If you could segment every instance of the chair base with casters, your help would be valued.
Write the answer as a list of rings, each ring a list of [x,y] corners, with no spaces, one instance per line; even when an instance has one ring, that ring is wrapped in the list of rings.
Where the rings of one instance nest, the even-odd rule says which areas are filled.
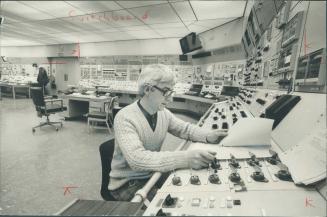
[[[53,122],[49,120],[49,116],[47,116],[47,118],[45,122],[42,122],[38,125],[32,128],[32,132],[34,133],[36,128],[41,128],[43,126],[49,125],[55,127],[56,131],[60,130],[59,129],[55,124],[60,124],[61,129],[63,125],[63,123],[61,122]]]
[[[115,142],[114,138],[103,143],[99,146],[100,157],[101,159],[102,173],[102,177],[101,188],[100,193],[103,199],[107,201],[116,201],[116,199],[111,195],[109,189],[108,191],[109,179],[109,175],[111,171],[111,164],[113,156],[114,150]]]

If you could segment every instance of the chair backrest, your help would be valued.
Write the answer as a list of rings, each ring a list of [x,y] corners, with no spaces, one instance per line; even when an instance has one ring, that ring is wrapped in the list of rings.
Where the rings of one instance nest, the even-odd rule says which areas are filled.
[[[113,109],[116,101],[118,100],[118,96],[114,96],[116,97],[111,97],[109,101],[104,104],[106,115],[107,113],[107,119],[108,117],[108,116],[112,114],[113,113]]]
[[[32,87],[30,88],[31,94],[31,96],[34,104],[37,110],[38,110],[39,107],[45,106],[45,104],[43,92],[42,87]]]
[[[109,176],[111,169],[111,164],[113,156],[115,143],[114,137],[113,139],[107,141],[101,144],[99,148],[101,160],[102,170],[102,177],[101,190],[100,192],[103,199],[107,201],[113,201],[115,200],[113,196],[110,193],[108,189],[109,181]]]

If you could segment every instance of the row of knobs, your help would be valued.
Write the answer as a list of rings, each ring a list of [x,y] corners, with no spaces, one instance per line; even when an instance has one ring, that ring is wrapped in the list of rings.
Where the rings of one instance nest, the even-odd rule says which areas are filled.
[[[217,173],[217,170],[221,170],[221,166],[219,162],[215,157],[214,160],[211,162],[210,167],[215,171],[208,178],[209,182],[213,184],[221,184],[221,182]],[[292,178],[288,170],[279,170],[277,174],[275,174],[275,176],[284,181],[292,181]],[[262,182],[268,182],[268,181],[265,177],[263,172],[261,171],[254,171],[251,175],[251,176],[255,181]],[[241,178],[239,174],[235,170],[235,172],[230,173],[229,178],[232,182],[237,183],[241,181]],[[200,185],[201,183],[199,176],[195,175],[191,175],[190,179],[190,183],[194,185]],[[261,167],[261,165],[258,159],[256,158],[251,158],[246,162],[251,166],[257,166]],[[241,167],[238,161],[234,158],[229,162],[230,166],[236,169]],[[172,180],[172,184],[175,185],[181,185],[181,178],[177,176],[174,176]],[[275,161],[271,160],[271,164],[275,165]]]

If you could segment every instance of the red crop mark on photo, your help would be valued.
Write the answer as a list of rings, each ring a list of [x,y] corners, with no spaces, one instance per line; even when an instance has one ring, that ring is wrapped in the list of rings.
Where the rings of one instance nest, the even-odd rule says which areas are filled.
[[[308,43],[307,40],[307,35],[305,30],[304,35],[304,55],[307,56],[308,52],[307,53],[307,48],[311,48],[309,45],[312,43]]]
[[[309,198],[309,200],[306,196],[305,203],[305,207],[316,207],[310,202],[313,202],[313,200]]]
[[[148,16],[148,11],[146,11],[142,17],[143,21],[144,20],[148,19],[149,15]]]
[[[80,43],[79,42],[76,44],[76,48],[72,50],[72,55],[76,55],[79,59],[80,57]]]
[[[69,193],[70,194],[72,194],[70,190],[70,189],[77,188],[79,187],[75,186],[65,186],[63,187],[64,189],[64,196]]]

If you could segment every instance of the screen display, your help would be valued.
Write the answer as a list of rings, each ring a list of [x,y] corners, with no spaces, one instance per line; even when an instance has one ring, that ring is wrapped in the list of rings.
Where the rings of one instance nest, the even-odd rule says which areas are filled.
[[[201,42],[198,37],[194,32],[193,32],[188,35],[180,39],[180,44],[183,54],[191,52],[195,50],[203,48],[202,47]]]

